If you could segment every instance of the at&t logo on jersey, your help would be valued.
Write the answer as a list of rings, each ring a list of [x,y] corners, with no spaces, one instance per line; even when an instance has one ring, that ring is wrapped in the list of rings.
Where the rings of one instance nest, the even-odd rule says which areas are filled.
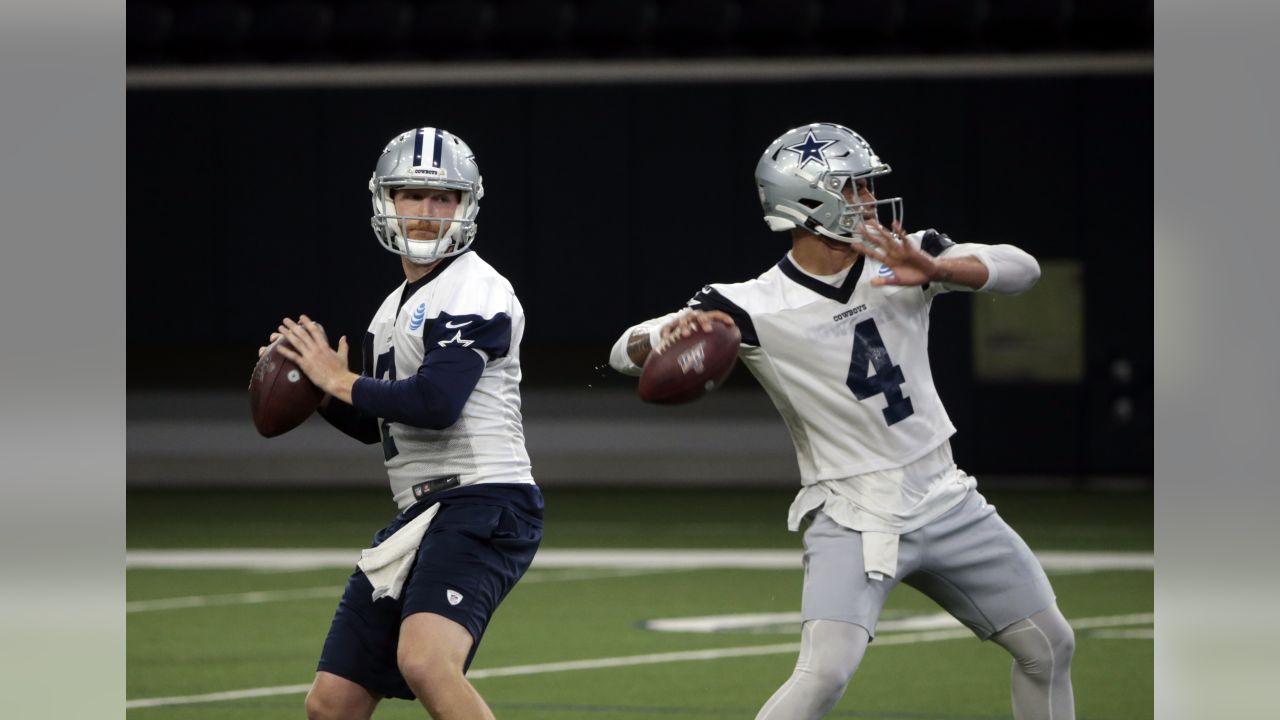
[[[425,319],[425,303],[420,303],[415,310],[411,317],[407,329],[416,331],[423,326]]]

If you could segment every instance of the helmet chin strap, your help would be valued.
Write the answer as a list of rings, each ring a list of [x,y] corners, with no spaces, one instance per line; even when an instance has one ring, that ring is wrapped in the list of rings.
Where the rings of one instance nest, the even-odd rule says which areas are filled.
[[[406,255],[412,263],[423,265],[432,263],[444,257],[453,244],[453,238],[448,233],[443,237],[431,240],[413,240],[406,237],[405,241]],[[428,257],[421,257],[413,253],[415,246],[427,246]]]
[[[764,219],[770,230],[776,232],[789,230],[797,227],[796,223],[788,220],[767,215]]]
[[[849,245],[858,244],[872,249],[879,250],[877,246],[858,233],[846,236],[836,234],[792,208],[780,205],[774,208],[776,213],[784,214],[793,217],[794,221],[772,215],[765,216],[765,220],[771,230],[778,231],[788,230],[798,227],[802,227],[817,235]]]
[[[857,244],[870,249],[882,252],[882,248],[880,248],[860,234],[855,233],[850,236],[843,236],[832,233],[824,227],[815,223],[811,230],[817,234],[830,239],[849,245]]]
[[[812,227],[805,226],[815,233],[827,238],[847,244],[852,244],[855,242],[866,242],[859,236],[843,236],[833,233],[822,226],[815,223]]]

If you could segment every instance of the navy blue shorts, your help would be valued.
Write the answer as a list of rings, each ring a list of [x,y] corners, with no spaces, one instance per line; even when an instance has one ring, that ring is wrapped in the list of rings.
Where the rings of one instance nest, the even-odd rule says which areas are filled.
[[[467,628],[474,640],[465,667],[469,667],[494,611],[530,565],[542,536],[542,497],[535,485],[487,485],[461,487],[439,495],[441,508],[431,522],[419,548],[417,559],[399,599],[383,598],[374,603],[371,599],[372,585],[358,568],[350,577],[330,627],[317,669],[349,679],[382,696],[411,699],[415,696],[398,669],[397,650],[401,621],[413,613],[426,612],[441,615]],[[406,509],[374,536],[373,548],[436,502],[435,497]]]

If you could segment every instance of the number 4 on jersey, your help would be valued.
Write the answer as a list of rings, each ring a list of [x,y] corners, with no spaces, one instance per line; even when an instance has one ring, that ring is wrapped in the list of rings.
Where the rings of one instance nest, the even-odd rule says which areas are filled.
[[[903,396],[900,387],[905,381],[900,366],[894,365],[884,344],[874,320],[870,318],[856,324],[851,362],[846,383],[859,401],[881,394],[885,396],[888,406],[882,411],[889,427],[911,415],[914,411],[910,398]],[[874,368],[874,374],[869,374],[870,368]]]

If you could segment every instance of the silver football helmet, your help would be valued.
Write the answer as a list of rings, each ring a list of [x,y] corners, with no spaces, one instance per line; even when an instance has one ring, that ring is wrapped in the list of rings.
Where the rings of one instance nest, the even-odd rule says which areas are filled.
[[[455,135],[441,128],[423,127],[402,132],[387,144],[377,162],[369,183],[373,207],[372,228],[382,246],[420,265],[465,252],[473,241],[477,230],[476,218],[483,193],[482,179],[472,152],[468,145]],[[408,187],[440,188],[460,191],[460,201],[452,218],[397,215],[392,195],[395,189]],[[445,229],[437,240],[410,240],[405,226],[408,220],[440,221]]]
[[[834,123],[815,123],[789,130],[770,144],[758,161],[755,176],[765,220],[771,230],[782,231],[803,227],[817,234],[846,243],[867,242],[862,236],[864,218],[870,215],[888,226],[903,219],[903,198],[877,199],[873,202],[860,202],[855,185],[854,202],[847,201],[842,192],[846,185],[865,178],[872,185],[874,178],[890,173],[890,167],[879,159],[865,140],[849,128]],[[880,207],[887,207],[892,215],[886,220],[879,217]]]

